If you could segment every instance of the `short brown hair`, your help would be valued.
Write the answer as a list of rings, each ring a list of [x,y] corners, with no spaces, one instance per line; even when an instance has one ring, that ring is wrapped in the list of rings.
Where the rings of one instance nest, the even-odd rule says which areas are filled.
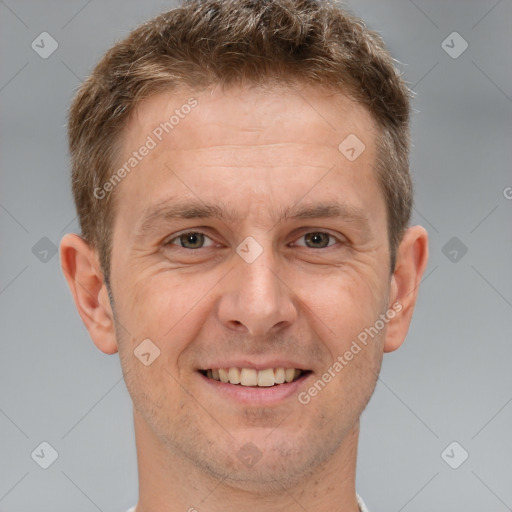
[[[113,191],[100,200],[93,191],[103,186],[113,174],[120,154],[123,130],[131,114],[143,99],[164,91],[171,91],[181,86],[197,89],[216,84],[223,86],[233,84],[268,85],[294,82],[326,86],[343,93],[368,109],[378,127],[376,172],[385,197],[392,272],[395,265],[396,249],[410,220],[413,193],[409,169],[409,145],[410,91],[397,71],[381,37],[365,27],[364,22],[329,0],[192,0],[143,24],[108,51],[79,89],[70,109],[68,126],[72,171],[72,188],[83,238],[97,251],[107,287],[109,283],[111,245],[116,195]]]

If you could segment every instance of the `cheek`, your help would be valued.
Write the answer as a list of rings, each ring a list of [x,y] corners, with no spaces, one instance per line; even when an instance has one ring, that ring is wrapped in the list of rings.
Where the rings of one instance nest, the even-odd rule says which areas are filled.
[[[138,290],[135,294],[124,296],[123,311],[118,313],[120,324],[116,328],[120,357],[127,388],[138,410],[156,430],[165,432],[168,419],[178,414],[188,397],[180,384],[184,376],[180,373],[179,359],[191,340],[195,338],[202,323],[194,316],[194,320],[190,321],[191,316],[199,314],[198,306],[194,307],[199,298],[194,295],[188,298],[179,292],[179,287],[174,287],[166,280],[162,279]],[[143,356],[149,353],[148,358]]]
[[[153,430],[163,435],[169,430],[172,419],[178,416],[183,405],[188,398],[179,383],[179,378],[176,371],[167,367],[162,355],[155,360],[150,366],[144,365],[131,353],[120,354],[122,361],[123,373],[127,389],[132,399],[135,408],[144,418],[147,423],[152,426]],[[127,356],[130,360],[126,360]]]
[[[202,275],[198,278],[169,271],[160,271],[148,276],[142,272],[137,274],[137,281],[126,281],[124,286],[125,294],[120,297],[119,319],[132,340],[133,346],[132,350],[144,340],[149,338],[160,350],[161,363],[176,372],[178,356],[197,335],[203,324],[203,319],[209,307],[211,307],[209,291],[213,289],[218,279],[213,276]]]
[[[386,293],[383,286],[383,281],[373,272],[362,272],[360,267],[346,265],[330,275],[318,277],[314,280],[308,279],[301,280],[296,278],[297,294],[311,312],[308,316],[315,325],[318,333],[324,340],[331,340],[331,353],[335,347],[339,352],[355,338],[365,328],[375,323],[386,304]]]

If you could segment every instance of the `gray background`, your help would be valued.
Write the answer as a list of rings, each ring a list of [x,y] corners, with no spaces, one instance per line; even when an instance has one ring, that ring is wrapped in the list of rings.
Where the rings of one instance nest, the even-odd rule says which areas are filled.
[[[384,37],[412,89],[417,93],[414,103],[412,168],[416,189],[415,223],[423,224],[430,233],[430,259],[408,339],[399,351],[386,355],[376,392],[362,418],[356,487],[372,512],[502,512],[512,509],[512,455],[511,288],[511,263],[512,149],[511,31],[512,5],[511,0],[452,1],[367,0],[347,3]],[[2,139],[0,209],[1,248],[0,291],[1,358],[0,363],[0,420],[1,436],[0,511],[123,512],[138,501],[137,472],[130,398],[125,388],[117,354],[109,357],[96,350],[76,311],[53,250],[65,232],[78,231],[70,188],[65,129],[66,111],[77,87],[106,49],[140,23],[174,4],[160,1],[0,0],[1,63],[0,90]],[[58,452],[58,459],[47,469],[42,469],[30,455],[45,440]],[[60,46],[44,60],[30,46],[42,31],[49,32]],[[470,45],[457,59],[449,55],[441,43],[455,30]],[[452,54],[461,50],[463,41],[454,36],[445,43]],[[449,466],[461,463],[464,449],[470,457],[456,469]],[[444,450],[454,440],[459,446]]]

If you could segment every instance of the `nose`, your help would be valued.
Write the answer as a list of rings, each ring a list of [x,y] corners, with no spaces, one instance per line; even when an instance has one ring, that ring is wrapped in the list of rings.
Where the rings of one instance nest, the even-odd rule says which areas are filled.
[[[292,290],[290,289],[291,283],[286,282],[285,276],[280,275],[270,247],[264,249],[261,255],[252,263],[248,263],[240,258],[236,266],[225,281],[218,309],[219,321],[229,329],[254,336],[272,334],[293,324],[297,317],[297,311]]]

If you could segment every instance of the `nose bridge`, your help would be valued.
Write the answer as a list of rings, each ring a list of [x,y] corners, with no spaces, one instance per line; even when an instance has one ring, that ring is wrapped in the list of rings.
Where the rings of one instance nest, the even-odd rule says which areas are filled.
[[[281,291],[280,283],[276,275],[275,265],[268,261],[269,257],[260,261],[256,261],[250,264],[243,263],[241,266],[240,279],[238,287],[238,293],[241,298],[245,298],[255,311],[257,310],[264,311],[268,310],[269,312],[276,307],[279,302],[279,298]]]
[[[231,275],[229,285],[221,299],[219,313],[221,322],[230,328],[244,328],[252,335],[266,334],[278,325],[283,326],[293,323],[295,316],[295,311],[290,291],[279,278],[277,265],[277,261],[272,250],[272,244],[270,240],[265,244],[259,244],[259,249],[250,239],[245,247],[243,241],[237,249],[238,266]]]
[[[248,255],[247,259],[241,256],[238,290],[239,299],[247,301],[247,305],[254,313],[262,315],[270,315],[278,307],[280,290],[279,281],[276,276],[276,263],[272,248],[270,241],[260,243],[249,239],[239,247],[237,251],[239,255]],[[243,251],[249,249],[244,253]]]

